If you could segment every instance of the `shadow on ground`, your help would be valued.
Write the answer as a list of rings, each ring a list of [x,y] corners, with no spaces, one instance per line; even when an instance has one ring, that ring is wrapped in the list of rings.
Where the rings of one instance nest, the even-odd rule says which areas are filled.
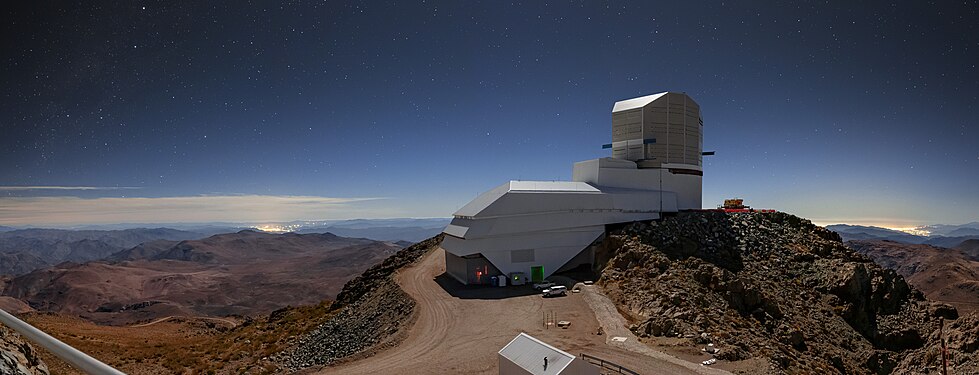
[[[434,279],[447,293],[454,297],[462,299],[476,299],[493,300],[532,295],[537,295],[541,292],[533,289],[532,285],[497,287],[482,285],[463,285],[446,273],[442,273]]]

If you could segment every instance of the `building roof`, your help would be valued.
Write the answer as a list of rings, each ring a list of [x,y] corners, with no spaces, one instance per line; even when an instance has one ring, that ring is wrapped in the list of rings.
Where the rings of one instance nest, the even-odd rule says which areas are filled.
[[[525,333],[521,333],[498,352],[502,356],[523,369],[535,375],[558,374],[566,368],[575,358],[575,356],[556,348],[533,337]],[[548,360],[548,367],[546,372],[543,367],[543,360],[546,356]]]
[[[470,217],[475,216],[501,197],[505,194],[512,191],[519,192],[562,192],[596,194],[601,194],[600,190],[584,182],[562,181],[510,181],[491,190],[480,195],[453,214],[456,216],[463,216]]]
[[[509,191],[542,191],[581,192],[600,192],[600,190],[584,182],[568,181],[509,181]]]
[[[619,101],[615,103],[612,112],[616,112],[638,108],[640,108],[654,101],[667,94],[669,92],[663,92],[656,94],[640,97]]]

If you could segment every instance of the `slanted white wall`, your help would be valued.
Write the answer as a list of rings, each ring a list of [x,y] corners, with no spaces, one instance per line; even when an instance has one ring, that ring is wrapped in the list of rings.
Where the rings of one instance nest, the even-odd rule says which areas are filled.
[[[441,245],[445,250],[458,256],[480,253],[504,274],[523,272],[531,276],[531,267],[544,266],[545,277],[550,276],[602,234],[606,224],[622,223],[659,219],[662,212],[676,212],[681,209],[700,208],[701,175],[676,174],[665,168],[638,169],[634,161],[603,158],[576,163],[574,169],[574,181],[560,183],[524,181],[507,183],[482,194],[457,212],[456,216],[444,231],[448,235]],[[512,250],[534,250],[534,261],[513,261],[511,254]],[[684,169],[700,167],[679,165]]]
[[[659,219],[661,212],[676,212],[676,193],[650,190],[605,187],[601,190],[584,182],[566,182],[567,186],[546,183],[522,182],[518,184],[511,182],[481,195],[460,211],[470,215],[455,217],[444,232],[449,235],[443,240],[442,248],[458,257],[480,253],[504,274],[523,272],[530,277],[532,267],[544,266],[544,277],[550,276],[578,254],[602,234],[606,224]],[[533,261],[513,261],[512,250],[533,250]]]

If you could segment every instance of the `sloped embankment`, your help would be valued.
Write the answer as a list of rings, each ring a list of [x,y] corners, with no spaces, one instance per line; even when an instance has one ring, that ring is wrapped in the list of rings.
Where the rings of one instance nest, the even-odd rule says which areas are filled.
[[[293,370],[330,364],[368,350],[374,350],[396,344],[400,338],[396,334],[411,323],[415,307],[415,301],[402,290],[393,278],[395,271],[412,264],[441,243],[442,234],[415,244],[396,253],[344,285],[330,309],[337,312],[332,318],[297,339],[293,348],[279,355],[276,359],[286,367]]]
[[[6,326],[0,325],[0,374],[29,375],[48,375],[49,371],[46,364],[41,360],[37,352],[32,345],[28,343],[18,334]]]
[[[733,214],[713,212],[690,212],[649,224],[633,224],[609,234],[605,254],[599,254],[599,259],[607,259],[599,281],[609,295],[635,322],[630,328],[640,337],[660,336],[691,337],[691,343],[709,340],[722,349],[718,358],[734,360],[756,357],[769,358],[774,373],[814,373],[885,374],[893,372],[926,372],[941,364],[937,351],[939,318],[954,319],[958,314],[952,306],[928,302],[898,274],[874,264],[870,259],[846,247],[835,233],[788,214]],[[979,354],[967,338],[976,336],[974,316],[951,323],[960,333],[953,340],[953,365],[964,371],[974,371],[969,363]]]

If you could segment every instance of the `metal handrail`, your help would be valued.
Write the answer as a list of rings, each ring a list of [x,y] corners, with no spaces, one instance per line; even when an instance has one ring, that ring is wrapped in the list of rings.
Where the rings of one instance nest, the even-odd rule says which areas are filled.
[[[0,322],[16,331],[34,343],[43,347],[72,366],[90,375],[124,375],[126,374],[60,341],[27,323],[0,309]]]
[[[640,375],[639,373],[634,371],[612,362],[605,360],[601,358],[581,353],[580,357],[589,363],[597,365],[604,369],[613,370],[621,374]]]

